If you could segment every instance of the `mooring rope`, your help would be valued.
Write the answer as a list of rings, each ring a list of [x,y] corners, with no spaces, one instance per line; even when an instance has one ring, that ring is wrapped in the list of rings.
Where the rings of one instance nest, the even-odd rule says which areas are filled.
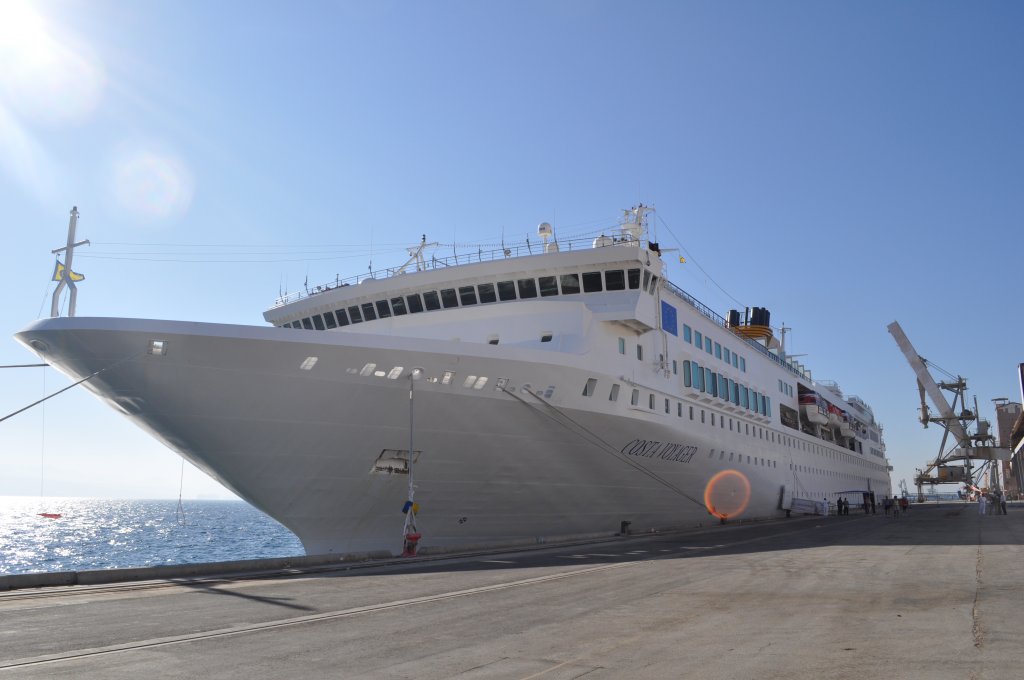
[[[575,431],[565,422],[546,413],[539,412],[578,436],[588,441],[604,452],[609,454],[674,492],[706,510],[706,505],[656,473],[623,455],[599,435],[573,419],[538,395],[530,392],[532,396],[549,409],[556,413],[581,431]],[[502,387],[503,391],[533,410],[533,406],[512,391]]]

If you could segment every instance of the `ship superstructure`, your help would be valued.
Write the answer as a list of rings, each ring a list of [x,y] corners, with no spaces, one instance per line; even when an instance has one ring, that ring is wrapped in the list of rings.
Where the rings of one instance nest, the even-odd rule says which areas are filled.
[[[310,554],[399,548],[404,506],[413,485],[424,547],[525,541],[697,524],[702,522],[780,516],[799,498],[807,502],[892,494],[881,428],[865,402],[819,380],[781,350],[763,307],[721,317],[667,280],[659,246],[644,239],[647,206],[626,210],[618,231],[582,242],[554,241],[550,225],[540,225],[543,244],[427,261],[425,237],[402,267],[281,297],[264,315],[270,327],[127,319],[61,318],[39,321],[17,338],[76,380],[102,370],[85,385],[182,455],[296,533]]]

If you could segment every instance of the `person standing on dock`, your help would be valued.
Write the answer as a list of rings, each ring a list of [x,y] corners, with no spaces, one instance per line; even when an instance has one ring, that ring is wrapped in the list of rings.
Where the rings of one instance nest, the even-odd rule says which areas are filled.
[[[1000,492],[999,501],[1001,514],[1006,515],[1007,513],[1007,502],[1005,490]]]
[[[986,494],[979,491],[978,496],[978,514],[982,516],[986,514]]]

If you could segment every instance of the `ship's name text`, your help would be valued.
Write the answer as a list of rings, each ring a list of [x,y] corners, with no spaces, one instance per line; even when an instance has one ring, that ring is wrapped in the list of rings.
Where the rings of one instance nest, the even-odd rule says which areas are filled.
[[[669,442],[663,442],[650,440],[634,439],[621,448],[621,453],[635,457],[654,458],[683,463],[689,463],[699,449],[695,446]]]

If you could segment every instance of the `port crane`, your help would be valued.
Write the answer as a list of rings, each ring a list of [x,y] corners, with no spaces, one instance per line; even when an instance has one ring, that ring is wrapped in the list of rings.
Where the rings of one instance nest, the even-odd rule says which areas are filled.
[[[999,467],[992,462],[1010,460],[1010,449],[995,447],[988,420],[979,419],[976,398],[973,412],[966,404],[967,380],[959,375],[949,381],[937,381],[932,377],[926,360],[917,353],[898,322],[894,321],[887,327],[916,376],[920,398],[920,421],[926,429],[930,422],[938,423],[944,430],[938,456],[923,469],[918,469],[915,478],[919,501],[923,501],[923,484],[964,483],[970,487],[977,488],[976,480],[980,480],[990,466],[990,486],[1000,487],[998,473]],[[939,415],[932,414],[926,400],[927,394]],[[953,393],[952,405],[946,400],[943,390]],[[954,439],[955,446],[947,451],[946,447],[950,437]],[[977,422],[975,434],[970,432],[971,424]],[[976,469],[972,461],[981,461]]]

